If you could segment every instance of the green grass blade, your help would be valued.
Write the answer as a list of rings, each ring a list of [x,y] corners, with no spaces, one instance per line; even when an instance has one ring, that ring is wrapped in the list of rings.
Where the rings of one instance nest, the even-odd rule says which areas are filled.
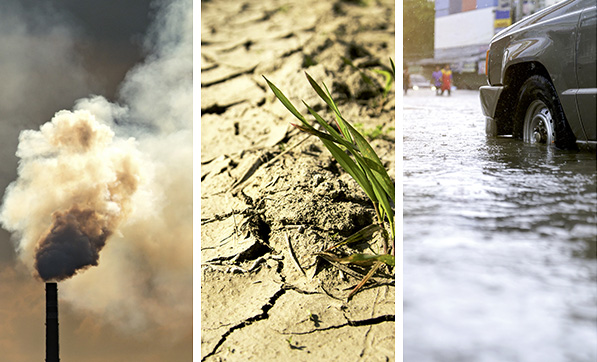
[[[374,161],[368,158],[363,158],[368,168],[372,170],[374,176],[388,195],[392,201],[395,201],[395,189],[394,182],[392,181],[387,173],[387,170],[381,164]]]
[[[395,80],[395,64],[392,58],[391,57],[389,58],[390,60],[392,72],[392,76]]]
[[[352,67],[353,68],[358,70],[358,69],[353,63],[350,59],[343,56],[341,56],[341,58],[346,66],[347,65],[348,65]]]
[[[328,90],[324,83],[323,84],[326,90],[326,92],[323,91],[321,87],[317,84],[309,74],[305,72],[307,78],[312,87],[316,92],[326,103],[332,109],[335,114],[339,114],[339,111]],[[352,143],[352,139],[348,130],[338,121],[338,117],[336,117],[337,124],[340,131],[343,136]]]
[[[375,176],[367,166],[367,162],[353,146],[345,140],[330,126],[309,106],[305,103],[310,112],[322,126],[332,133],[338,142],[344,145],[355,158],[358,163],[354,163],[344,152],[337,153],[338,156],[330,149],[334,157],[339,161],[338,157],[342,157],[346,157],[351,162],[345,161],[347,166],[342,165],[365,191],[369,197],[375,203],[380,197],[386,200],[384,207],[389,204],[387,201],[387,197],[377,182],[374,186],[371,182]],[[358,174],[361,179],[357,179],[354,175]],[[375,187],[380,188],[375,191]]]
[[[369,77],[360,69],[356,66],[354,64],[351,60],[345,57],[341,57],[344,63],[344,64],[348,65],[354,69],[359,72],[360,75],[362,80],[366,83],[373,86],[374,84],[370,77]]]
[[[376,203],[377,199],[375,193],[367,177],[355,162],[342,150],[332,142],[325,139],[321,139],[324,144],[332,154],[333,157],[335,158],[345,171],[349,173],[361,187],[372,201]]]
[[[338,142],[338,141],[328,134],[319,131],[313,128],[307,128],[301,125],[300,125],[292,123],[290,124],[301,131],[314,135],[321,139],[325,139],[329,140],[333,142]]]
[[[392,227],[393,227],[394,213],[392,209],[388,199],[388,195],[385,191],[379,184],[377,180],[373,176],[369,170],[367,170],[367,175],[374,191],[379,201],[381,207],[383,211],[380,215],[383,221],[383,212],[385,212]]]
[[[370,165],[374,165],[377,169],[379,165],[368,159],[363,156],[359,151],[352,148],[348,148],[348,150],[355,158],[357,162],[356,162],[355,166],[364,176],[367,180],[366,184],[370,186],[372,190],[366,190],[367,195],[369,196],[372,202],[376,203],[381,196],[387,202],[382,206],[390,205],[387,201],[387,196],[389,196],[377,181],[376,184],[377,190],[374,189],[371,180],[375,181],[376,175],[369,166]],[[388,175],[382,165],[380,169]],[[366,183],[358,181],[360,185]],[[392,188],[392,196],[394,193],[394,189]],[[364,140],[360,134],[358,135]],[[393,184],[390,179],[390,183]],[[346,154],[342,153],[347,157]],[[379,161],[379,162],[381,166],[381,162]]]
[[[331,126],[311,107],[307,103],[303,101],[304,104],[319,124],[327,130],[334,139],[333,140],[334,142],[342,144],[344,146],[352,152],[359,150],[351,143],[350,143],[344,138]]]
[[[389,202],[388,197],[395,194],[394,193],[393,183],[389,180],[391,187],[390,189],[391,193],[387,191],[378,181],[377,177],[380,177],[368,166],[369,164],[378,165],[372,161],[354,152],[354,155],[360,168],[365,174],[379,203],[381,208],[380,215],[380,220],[384,219],[384,212],[387,216],[390,224],[393,239],[394,235],[394,213]],[[387,173],[381,165],[381,170],[385,173],[388,178]],[[357,135],[366,143],[360,134]],[[377,202],[372,198],[371,198],[372,202]],[[378,156],[373,152],[376,157]],[[379,166],[381,163],[379,160]]]
[[[350,141],[352,144],[353,140],[353,139],[348,129],[345,124],[346,122],[343,117],[342,117],[338,108],[335,102],[334,102],[330,92],[324,82],[323,85],[328,96],[330,100],[329,104],[331,108],[335,115],[336,121],[344,137]]]
[[[372,71],[385,77],[385,86],[383,92],[383,97],[386,97],[390,90],[393,82],[393,77],[391,73],[385,70],[375,69]]]
[[[375,87],[375,85],[372,79],[367,75],[363,72],[361,71],[359,72],[362,80],[367,84],[373,87]]]
[[[320,97],[321,98],[331,107],[331,98],[327,95],[325,94],[321,88],[306,71],[305,74],[309,82],[312,87]]]
[[[272,83],[264,76],[263,77],[266,81],[268,85],[275,95],[286,108],[297,118],[302,122],[305,127],[311,129],[312,127],[306,120],[302,114],[296,110],[296,109],[293,105],[281,91]]]
[[[384,214],[387,214],[389,220],[392,225],[393,222],[394,214],[388,199],[388,194],[375,178],[374,174],[370,168],[366,167],[366,163],[364,157],[357,157],[357,161],[366,175],[379,202],[381,208],[379,216],[380,216],[380,220],[383,220]]]
[[[390,266],[394,267],[395,265],[395,257],[391,255],[388,254],[378,255],[378,260]]]
[[[373,171],[373,175],[390,198],[395,202],[395,193],[394,184],[387,173],[381,161],[371,146],[359,132],[347,122],[344,123],[349,129],[353,136],[365,160],[363,167],[369,168]]]
[[[394,217],[387,219],[389,220],[391,235],[392,246],[394,244],[395,240],[395,221]]]
[[[369,266],[378,261],[386,264],[390,266],[395,266],[395,258],[388,254],[375,255],[369,254],[364,254],[356,253],[349,256],[341,258],[336,261],[343,264],[348,264],[348,263],[357,265],[362,266]]]
[[[340,242],[332,246],[324,251],[328,251],[336,248],[340,246],[352,243],[359,242],[371,237],[375,232],[382,228],[378,224],[372,224],[367,226]]]

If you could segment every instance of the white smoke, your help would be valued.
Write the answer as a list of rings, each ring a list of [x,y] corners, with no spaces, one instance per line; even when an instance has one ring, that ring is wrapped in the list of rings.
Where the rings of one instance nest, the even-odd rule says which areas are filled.
[[[148,47],[151,51],[145,62],[129,72],[121,87],[119,104],[112,104],[99,95],[77,101],[72,112],[58,112],[55,118],[93,118],[98,128],[107,127],[114,137],[105,140],[102,150],[103,156],[93,162],[80,153],[75,157],[58,159],[55,145],[39,142],[48,123],[38,131],[26,131],[21,134],[19,148],[19,177],[7,190],[0,214],[0,222],[18,238],[18,256],[33,271],[35,252],[40,239],[52,226],[52,213],[63,211],[75,199],[84,204],[89,202],[84,191],[95,192],[108,204],[106,215],[120,211],[120,217],[99,255],[99,263],[60,283],[61,298],[76,308],[99,315],[122,328],[136,331],[155,324],[172,335],[189,334],[192,329],[192,47],[192,0],[164,1],[150,33]],[[127,198],[125,213],[121,203],[110,204],[116,193],[104,192],[123,170],[114,160],[124,156],[133,165],[136,188]],[[45,179],[43,161],[51,163],[63,162],[68,171],[61,180],[58,174]],[[72,164],[78,156],[86,166],[78,168]]]
[[[59,111],[51,121],[43,125],[39,131],[24,130],[20,135],[17,155],[20,159],[17,182],[12,183],[8,188],[1,216],[4,225],[19,237],[19,253],[22,260],[30,267],[35,253],[35,266],[39,276],[44,280],[60,280],[73,276],[78,269],[97,264],[98,254],[107,239],[131,211],[130,201],[141,179],[139,162],[133,139],[123,140],[114,139],[114,134],[108,126],[98,123],[90,112],[80,110],[75,112]],[[48,215],[53,219],[48,228]]]

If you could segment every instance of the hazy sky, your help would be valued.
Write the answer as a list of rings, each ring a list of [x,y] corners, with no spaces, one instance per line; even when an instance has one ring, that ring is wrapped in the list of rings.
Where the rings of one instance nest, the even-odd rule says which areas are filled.
[[[60,354],[63,361],[170,361],[189,360],[192,353],[192,256],[192,206],[184,203],[192,199],[192,138],[189,131],[192,111],[192,80],[186,78],[171,89],[160,88],[163,78],[173,76],[165,64],[183,64],[185,73],[191,68],[192,6],[192,0],[85,0],[1,0],[0,5],[0,141],[0,194],[6,202],[6,186],[17,178],[18,159],[15,155],[21,130],[37,130],[60,110],[82,109],[97,113],[99,118],[114,129],[116,139],[136,138],[133,148],[144,168],[157,174],[143,175],[148,181],[140,188],[144,195],[152,195],[151,203],[140,196],[132,202],[151,207],[151,213],[135,214],[128,223],[115,233],[113,245],[108,242],[99,265],[59,285],[60,311]],[[45,356],[45,285],[33,277],[22,238],[16,232],[11,242],[9,231],[0,230],[0,358],[9,361],[43,360]],[[159,102],[165,92],[178,95],[176,105]],[[154,131],[143,135],[135,127],[118,124],[118,120],[137,124]],[[170,150],[177,163],[156,151],[174,145],[178,148]],[[161,16],[158,27],[150,25],[155,18]],[[146,54],[154,55],[150,63],[143,61]],[[169,164],[178,164],[179,170],[168,170]],[[185,33],[176,38],[162,33]],[[160,204],[162,198],[178,205]],[[20,258],[15,250],[15,244],[21,245]],[[36,196],[43,205],[44,192]],[[139,230],[150,230],[150,237]]]

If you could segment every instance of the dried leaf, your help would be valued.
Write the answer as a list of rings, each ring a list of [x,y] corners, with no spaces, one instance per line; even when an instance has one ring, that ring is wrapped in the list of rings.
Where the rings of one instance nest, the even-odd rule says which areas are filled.
[[[344,245],[357,242],[360,242],[370,237],[377,231],[382,228],[377,224],[372,224],[367,226],[340,242],[325,250],[328,251],[338,247]]]

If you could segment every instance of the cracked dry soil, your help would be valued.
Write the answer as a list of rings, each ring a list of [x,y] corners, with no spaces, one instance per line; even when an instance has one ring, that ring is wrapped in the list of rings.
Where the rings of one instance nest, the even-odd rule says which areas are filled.
[[[374,221],[374,211],[368,198],[334,160],[319,140],[297,131],[289,123],[296,121],[265,86],[264,75],[280,88],[299,109],[302,99],[330,120],[326,106],[309,86],[303,71],[329,87],[345,118],[366,132],[377,128],[382,134],[370,141],[391,175],[395,175],[394,92],[382,98],[384,78],[368,71],[374,84],[364,82],[359,71],[343,62],[343,56],[362,69],[388,69],[390,57],[394,58],[394,1],[265,1],[201,1],[201,361],[387,361],[394,360],[395,330],[395,291],[393,271],[386,268],[348,302],[346,296],[362,277],[348,269],[341,271],[313,255]],[[343,249],[344,253],[366,250],[366,244]],[[379,251],[380,242],[371,247]]]

